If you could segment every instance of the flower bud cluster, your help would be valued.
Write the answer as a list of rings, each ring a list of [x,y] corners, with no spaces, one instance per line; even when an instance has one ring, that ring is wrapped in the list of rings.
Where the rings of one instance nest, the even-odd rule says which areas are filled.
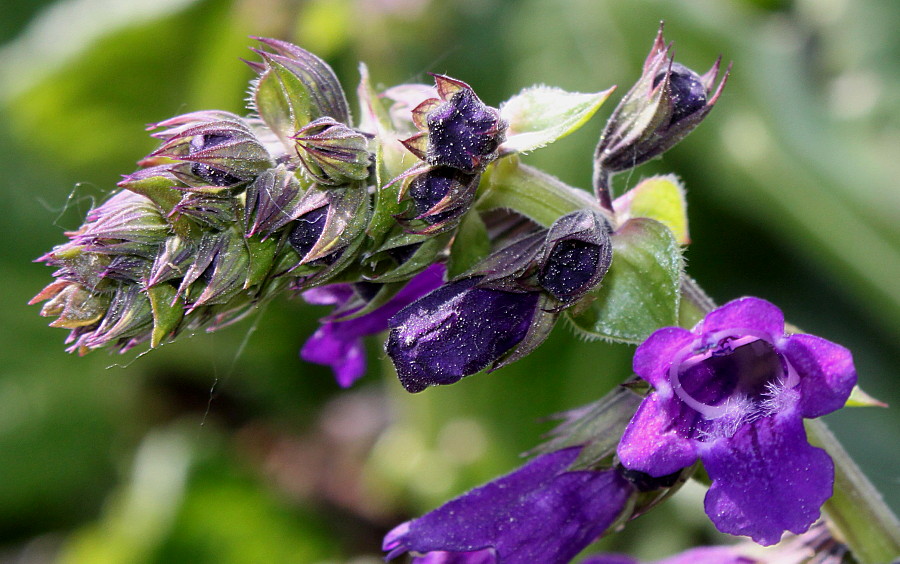
[[[32,300],[45,302],[41,314],[58,318],[51,324],[70,329],[69,350],[83,353],[104,347],[123,351],[148,340],[153,347],[187,330],[218,328],[238,318],[286,287],[302,288],[322,283],[350,264],[351,253],[345,252],[361,243],[371,205],[366,185],[372,160],[368,136],[349,126],[349,109],[336,77],[324,62],[297,46],[263,38],[262,63],[250,63],[259,74],[250,97],[258,117],[245,118],[225,111],[196,111],[148,126],[161,145],[137,163],[141,168],[118,183],[122,190],[88,214],[84,226],[68,235],[69,241],[39,259],[56,268],[55,280]]]
[[[497,109],[485,105],[467,83],[442,75],[434,75],[437,97],[424,100],[412,109],[412,122],[421,131],[400,142],[412,153],[428,165],[423,168],[415,167],[406,174],[404,195],[408,195],[411,204],[407,212],[395,216],[408,232],[433,234],[452,229],[473,204],[483,169],[496,159],[508,125]]]

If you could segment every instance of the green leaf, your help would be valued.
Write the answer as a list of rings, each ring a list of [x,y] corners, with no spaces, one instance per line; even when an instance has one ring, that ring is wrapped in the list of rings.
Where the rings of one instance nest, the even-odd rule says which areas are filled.
[[[452,244],[448,265],[447,279],[452,279],[469,270],[488,254],[490,250],[490,242],[486,227],[479,214],[473,211],[464,215]]]
[[[501,115],[509,124],[507,139],[503,146],[506,149],[519,152],[525,152],[546,146],[575,131],[588,121],[614,90],[614,87],[598,93],[571,93],[555,87],[536,86],[525,89],[501,105],[500,110]]]
[[[676,176],[671,174],[663,176],[655,176],[644,180],[636,186],[615,200],[613,204],[617,217],[621,221],[637,217],[656,219],[670,228],[679,244],[688,244],[690,241],[684,188]]]
[[[597,298],[577,316],[567,312],[567,317],[578,332],[590,338],[600,338],[629,343],[640,343],[655,330],[661,327],[677,325],[680,296],[679,289],[682,265],[681,251],[670,230],[658,221],[644,218],[636,218],[628,221],[613,234],[613,261],[601,287],[592,294]]]
[[[153,327],[151,339],[151,347],[156,348],[170,334],[178,327],[184,315],[184,303],[180,296],[177,296],[177,289],[169,283],[162,283],[146,289],[150,300],[153,317]]]

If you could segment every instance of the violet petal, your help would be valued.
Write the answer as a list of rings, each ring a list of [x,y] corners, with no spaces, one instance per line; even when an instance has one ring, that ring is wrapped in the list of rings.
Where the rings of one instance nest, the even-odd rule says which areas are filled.
[[[745,297],[730,302],[710,312],[702,323],[702,334],[712,334],[725,330],[729,330],[741,335],[743,329],[767,334],[773,344],[784,335],[784,315],[778,307],[765,300],[753,297]]]
[[[645,398],[627,427],[617,449],[617,453],[623,465],[628,469],[641,471],[656,477],[667,475],[693,464],[697,457],[692,441],[688,439],[693,418],[697,414],[685,406],[677,397],[663,398],[657,393],[652,393]]]
[[[662,394],[670,396],[672,390],[668,375],[669,367],[675,355],[682,349],[690,344],[696,337],[692,332],[676,327],[667,327],[656,331],[647,338],[636,350],[633,361],[633,369],[636,374],[648,382]]]
[[[801,378],[800,384],[801,388],[800,410],[803,416],[809,418],[818,417],[841,408],[846,402],[856,382],[857,377],[850,351],[842,346],[813,335],[797,334],[789,337],[782,351]]]
[[[326,323],[319,328],[306,342],[301,350],[301,357],[308,362],[330,366],[339,385],[345,388],[350,386],[365,373],[365,348],[361,337],[343,333],[337,323]]]
[[[761,545],[776,544],[786,530],[799,534],[805,532],[819,517],[821,505],[831,496],[834,478],[834,465],[825,450],[811,446],[807,441],[800,414],[794,410],[763,418],[740,428],[733,437],[709,443],[700,451],[701,458],[713,483],[705,498],[705,510],[720,531],[736,535],[747,535]]]

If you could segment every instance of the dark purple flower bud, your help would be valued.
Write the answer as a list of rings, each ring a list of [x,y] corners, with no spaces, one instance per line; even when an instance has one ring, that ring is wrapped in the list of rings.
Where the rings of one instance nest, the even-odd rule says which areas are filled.
[[[704,109],[707,103],[708,93],[699,74],[677,62],[672,62],[670,67],[656,75],[652,83],[653,88],[657,87],[661,81],[668,79],[669,83],[668,87],[673,109],[669,124],[674,124],[691,115]]]
[[[403,141],[409,150],[433,166],[446,166],[471,174],[479,172],[497,157],[500,144],[505,140],[505,133],[508,125],[500,116],[499,110],[486,105],[479,99],[470,86],[460,81],[441,75],[434,75],[439,98],[430,98],[421,103],[412,112],[414,122],[423,132]]]
[[[644,65],[642,76],[621,101],[608,121],[595,154],[595,185],[601,176],[633,168],[662,154],[686,136],[705,118],[717,101],[727,80],[730,67],[716,88],[720,62],[718,59],[706,74],[700,75],[673,60],[669,54],[671,46],[664,43],[661,24],[658,34]]]
[[[710,312],[692,331],[675,327],[659,329],[635,351],[634,372],[653,386],[626,429],[617,450],[624,467],[660,477],[702,461],[712,483],[705,500],[706,513],[721,532],[748,536],[761,545],[777,543],[785,531],[804,533],[819,517],[820,506],[833,494],[834,466],[826,452],[807,443],[802,419],[818,417],[843,407],[855,384],[856,374],[849,350],[813,335],[785,334],[783,313],[769,302],[756,298],[741,298]]]
[[[436,234],[453,228],[474,202],[481,174],[468,174],[449,167],[434,167],[426,170],[412,177],[404,193],[412,203],[412,210],[395,217],[408,233]]]
[[[613,469],[568,471],[581,449],[576,447],[541,455],[513,472],[475,489],[423,516],[398,526],[385,537],[383,546],[389,560],[407,552],[422,556],[414,562],[532,564],[563,564],[568,562],[615,523],[635,494],[634,488]]]
[[[328,206],[324,206],[307,213],[298,218],[289,236],[289,242],[301,258],[306,257],[318,241],[325,227],[327,221],[328,211]]]
[[[304,127],[293,136],[296,144],[297,153],[305,169],[318,184],[335,186],[366,179],[369,175],[369,167],[374,159],[368,149],[368,140],[367,136],[329,117],[323,117],[315,120]]]
[[[597,212],[586,210],[581,210],[562,217],[553,224],[548,232],[540,262],[541,266],[537,276],[538,284],[555,298],[566,305],[582,297],[602,280],[609,268],[612,260],[612,246],[609,238],[611,227],[607,220]]]
[[[470,278],[447,284],[430,293],[403,309],[389,320],[391,330],[386,346],[387,352],[393,361],[402,384],[409,392],[419,392],[431,385],[450,384],[497,363],[526,337],[539,310],[539,294],[506,292],[475,287],[478,278]]]
[[[238,116],[224,112],[195,112],[150,125],[150,129],[161,127],[167,128],[152,135],[164,141],[163,145],[151,154],[142,164],[154,164],[161,159],[172,159],[189,163],[185,170],[177,166],[170,168],[178,178],[190,186],[211,186],[222,187],[240,184],[254,177],[261,172],[274,165],[274,161],[266,148],[256,136],[249,123]]]
[[[598,212],[591,210],[580,210],[561,217],[548,229],[543,229],[518,239],[488,256],[474,268],[473,272],[484,276],[479,283],[480,287],[512,291],[544,291],[565,306],[577,301],[600,282],[608,270],[612,259],[612,249],[610,239],[611,228],[609,222]]]

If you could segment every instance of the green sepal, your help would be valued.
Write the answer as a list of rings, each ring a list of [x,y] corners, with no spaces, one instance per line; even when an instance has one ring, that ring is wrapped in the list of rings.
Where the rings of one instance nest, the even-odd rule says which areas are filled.
[[[223,304],[227,303],[239,292],[243,289],[243,281],[247,279],[250,263],[250,256],[249,251],[244,242],[243,234],[234,229],[226,235],[222,234],[225,238],[212,264],[208,280],[203,290],[193,303],[192,308],[202,305]]]
[[[124,181],[118,185],[128,190],[144,196],[150,200],[160,208],[164,215],[168,215],[181,199],[182,193],[173,186],[173,181],[171,177],[162,175],[134,180]]]
[[[447,265],[447,279],[453,279],[471,269],[490,253],[490,239],[484,222],[477,212],[472,211],[464,216],[461,221],[452,244]]]
[[[278,245],[277,239],[273,238],[269,238],[262,240],[255,236],[244,239],[249,255],[249,263],[247,277],[242,288],[247,289],[251,287],[262,283],[272,269]]]
[[[643,217],[657,220],[671,229],[678,243],[684,245],[690,243],[684,186],[675,175],[669,175],[649,177],[614,201],[613,206],[618,220],[622,222],[635,217]]]
[[[289,138],[305,125],[317,117],[313,112],[315,108],[306,84],[293,72],[277,61],[267,58],[266,62],[268,69],[259,78],[253,92],[254,105],[260,116],[266,123],[286,145],[290,145]]]
[[[637,344],[646,339],[656,328],[677,325],[680,299],[679,288],[683,262],[681,250],[670,230],[660,222],[644,218],[636,218],[628,221],[612,235],[613,253],[612,265],[603,280],[602,286],[588,295],[596,299],[577,315],[565,314],[576,330],[585,337]]]
[[[616,87],[597,93],[573,93],[554,87],[534,86],[523,90],[500,106],[501,117],[509,123],[506,140],[502,148],[509,151],[526,152],[546,146],[576,131],[592,117]]]
[[[408,233],[402,233],[389,239],[384,245],[364,261],[372,265],[372,274],[367,273],[363,276],[368,280],[383,283],[399,282],[408,280],[434,263],[437,255],[447,247],[452,234],[448,233],[431,236]],[[388,251],[419,242],[419,246],[407,260],[393,268],[383,266],[397,263],[389,256]]]
[[[625,386],[617,386],[597,401],[554,416],[563,421],[549,433],[550,439],[536,448],[531,454],[548,453],[575,446],[584,447],[569,470],[596,469],[602,461],[613,454],[629,421],[631,420],[642,400],[642,396],[632,391]]]
[[[499,159],[490,165],[483,175],[480,189],[482,193],[475,205],[476,209],[483,211],[500,208],[513,210],[545,227],[549,227],[560,217],[571,212],[587,208],[603,211],[592,196],[585,191],[569,186],[558,179],[530,166],[521,163],[519,158],[514,155]]]
[[[889,405],[871,396],[863,390],[857,385],[855,385],[844,407],[880,407],[885,408]]]
[[[177,295],[177,289],[169,283],[162,283],[147,289],[147,294],[150,300],[153,319],[153,329],[151,335],[151,347],[156,349],[170,334],[176,330],[184,316],[184,303],[181,297]]]

